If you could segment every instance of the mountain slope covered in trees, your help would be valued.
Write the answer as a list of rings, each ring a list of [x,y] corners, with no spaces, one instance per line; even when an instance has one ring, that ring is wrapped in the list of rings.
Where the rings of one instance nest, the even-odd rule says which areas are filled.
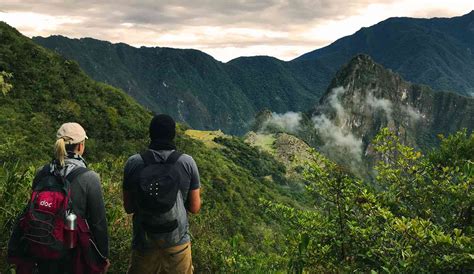
[[[240,138],[226,136],[219,132],[212,133],[188,130],[182,125],[178,127],[177,145],[180,150],[193,156],[200,168],[203,206],[199,215],[191,217],[191,232],[193,236],[193,262],[196,272],[256,273],[281,272],[473,272],[473,232],[472,211],[474,200],[472,189],[473,177],[474,135],[460,132],[443,140],[440,147],[428,156],[401,143],[398,134],[385,128],[376,137],[372,147],[382,160],[377,165],[378,175],[373,185],[362,181],[292,136],[284,134],[265,137],[265,141],[247,141],[267,150],[262,151],[248,145]],[[36,45],[6,24],[0,24],[0,123],[0,209],[0,225],[5,233],[0,234],[0,256],[4,258],[7,238],[15,217],[27,202],[35,169],[50,158],[55,131],[61,123],[73,120],[83,123],[90,137],[86,145],[90,167],[101,175],[111,238],[111,273],[125,273],[130,254],[131,218],[124,213],[121,204],[121,190],[122,168],[128,155],[146,147],[146,130],[151,114],[118,89],[91,80],[79,68],[77,64]],[[353,80],[353,87],[367,75],[374,86],[387,84],[370,72],[379,71],[373,63],[367,71],[349,69],[355,77],[340,77]],[[307,191],[294,186],[288,177],[287,168],[299,176]],[[0,264],[0,272],[11,272],[4,260]]]
[[[301,111],[312,107],[325,89],[330,75],[322,66],[297,66],[269,57],[238,58],[228,63],[221,63],[205,53],[195,50],[187,50],[155,47],[151,48],[145,47],[135,48],[122,43],[114,44],[89,38],[79,39],[71,39],[60,36],[52,36],[47,38],[35,37],[34,42],[54,50],[66,57],[77,61],[92,78],[112,85],[122,89],[151,111],[168,113],[180,121],[185,122],[196,129],[221,129],[229,133],[243,134],[251,126],[249,122],[260,109],[268,108],[278,112],[285,112],[290,110]]]
[[[414,18],[390,18],[375,25],[367,28],[363,28],[352,35],[344,37],[325,47],[305,54],[295,59],[294,62],[301,61],[319,61],[334,73],[355,55],[361,53],[370,55],[375,61],[400,74],[403,78],[415,83],[428,85],[435,90],[452,91],[464,95],[474,96],[474,39],[474,11],[463,16],[448,18],[418,19]]]
[[[474,94],[474,48],[474,11],[463,16],[451,18],[418,19],[410,18],[391,18],[370,27],[362,29],[352,35],[340,39],[328,46],[303,55],[290,62],[284,62],[275,58],[262,56],[237,58],[227,63],[220,63],[201,51],[164,48],[134,48],[122,43],[114,44],[89,38],[71,39],[61,36],[35,37],[34,41],[78,62],[92,78],[119,87],[149,109],[156,112],[165,112],[197,129],[221,129],[229,133],[243,134],[250,128],[252,119],[262,108],[281,113],[289,111],[302,111],[312,108],[326,89],[336,72],[354,56],[361,53],[369,54],[376,62],[398,73],[405,79],[414,83],[425,84],[436,90],[449,91],[468,96]]]
[[[326,93],[315,108],[304,114],[298,134],[309,142],[312,146],[320,148],[332,159],[351,167],[352,171],[370,170],[373,163],[373,149],[370,144],[380,130],[387,127],[394,131],[403,143],[424,151],[428,152],[439,144],[438,135],[448,135],[465,128],[469,134],[474,128],[474,98],[464,96],[450,92],[435,92],[427,86],[409,83],[400,76],[376,63],[367,55],[359,55],[354,58],[340,70],[332,81]]]
[[[5,258],[8,238],[15,218],[27,203],[31,184],[36,169],[51,159],[57,129],[63,122],[76,121],[83,125],[88,135],[85,158],[90,161],[89,167],[98,172],[101,177],[111,238],[111,273],[125,273],[129,259],[131,242],[131,216],[127,216],[122,208],[121,199],[121,184],[123,167],[127,157],[146,148],[148,124],[152,115],[122,91],[91,79],[81,70],[76,62],[67,60],[55,53],[37,45],[6,24],[0,22],[0,70],[2,74],[0,101],[0,213],[0,224],[3,232],[0,237],[0,257]],[[193,236],[193,260],[196,268],[203,272],[231,271],[237,268],[247,270],[258,265],[263,269],[284,269],[288,260],[280,253],[284,243],[283,233],[286,227],[268,217],[258,204],[261,197],[302,208],[304,204],[304,194],[289,191],[284,176],[285,170],[272,158],[252,149],[239,139],[228,139],[226,146],[243,148],[238,158],[233,156],[237,151],[207,148],[202,142],[193,139],[184,134],[184,130],[181,125],[178,130],[177,145],[180,150],[193,156],[199,167],[201,175],[203,207],[200,214],[191,218],[191,232]],[[10,272],[2,259],[0,272]],[[273,180],[271,176],[281,178],[281,181]],[[254,169],[256,165],[265,169]]]

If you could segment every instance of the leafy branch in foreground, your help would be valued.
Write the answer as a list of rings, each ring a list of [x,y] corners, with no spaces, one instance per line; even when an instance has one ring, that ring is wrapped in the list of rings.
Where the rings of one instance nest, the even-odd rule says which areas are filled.
[[[418,217],[432,221],[435,225],[439,225],[448,231],[457,228],[463,231],[469,230],[472,234],[472,208],[474,204],[474,195],[472,190],[474,181],[472,155],[458,153],[457,159],[453,160],[453,155],[456,150],[455,146],[463,147],[467,150],[474,149],[474,135],[467,137],[465,133],[459,132],[451,137],[443,138],[440,149],[433,151],[430,157],[426,157],[412,148],[403,145],[395,134],[387,129],[383,129],[375,139],[374,145],[382,160],[378,162],[376,169],[378,173],[376,182],[383,191],[380,195],[381,201],[391,209],[396,215],[413,218]],[[446,151],[454,151],[451,155]]]
[[[364,183],[324,157],[317,155],[318,163],[308,163],[305,175],[310,184],[306,187],[314,197],[314,210],[299,210],[268,201],[260,201],[269,214],[285,221],[290,228],[287,233],[288,249],[287,253],[290,258],[289,268],[295,272],[312,271],[403,272],[470,271],[474,270],[474,248],[472,214],[473,202],[473,167],[472,154],[462,153],[473,149],[472,134],[469,138],[464,132],[442,139],[440,149],[433,151],[429,156],[425,156],[411,148],[402,144],[396,135],[388,129],[383,129],[374,140],[374,147],[379,161],[376,168],[377,174],[375,185]],[[455,151],[454,155],[446,152]]]
[[[13,75],[14,74],[3,71],[0,71],[0,90],[4,96],[8,94],[13,87],[13,85],[6,82],[5,79],[9,79],[13,77]]]

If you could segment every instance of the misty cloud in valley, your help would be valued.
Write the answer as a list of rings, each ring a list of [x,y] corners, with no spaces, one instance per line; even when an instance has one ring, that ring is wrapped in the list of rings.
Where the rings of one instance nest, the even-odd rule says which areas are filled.
[[[314,127],[324,144],[320,149],[332,158],[342,160],[350,165],[353,170],[356,170],[362,161],[363,149],[363,144],[362,139],[354,135],[348,127],[342,127],[348,121],[349,116],[341,103],[340,98],[345,92],[344,87],[339,87],[332,90],[328,98],[328,105],[335,111],[336,115],[332,121],[324,114],[323,114],[312,117],[312,120]]]
[[[271,128],[283,131],[290,133],[296,133],[300,129],[300,125],[302,118],[301,113],[293,112],[289,112],[282,114],[275,113],[273,112],[269,118],[262,125],[261,131],[264,131]]]
[[[319,149],[333,159],[343,162],[356,172],[360,170],[363,162],[364,153],[364,144],[362,138],[354,134],[350,125],[356,124],[349,121],[354,118],[348,113],[340,100],[346,91],[342,86],[332,89],[326,100],[326,105],[329,111],[334,113],[334,116],[330,118],[325,114],[314,115],[311,119],[315,131],[323,144]],[[366,109],[373,113],[378,112],[385,116],[387,121],[392,121],[395,109],[393,102],[385,98],[378,98],[374,95],[374,91],[369,91],[366,93],[361,92],[360,94],[368,94],[363,98],[357,97],[355,100],[358,108],[362,109]],[[301,129],[302,113],[288,112],[283,114],[272,113],[271,117],[261,126],[263,131],[269,128],[277,128],[284,131],[297,134]],[[398,106],[400,115],[405,116],[408,123],[414,123],[424,118],[423,114],[414,107],[408,104],[403,104]]]

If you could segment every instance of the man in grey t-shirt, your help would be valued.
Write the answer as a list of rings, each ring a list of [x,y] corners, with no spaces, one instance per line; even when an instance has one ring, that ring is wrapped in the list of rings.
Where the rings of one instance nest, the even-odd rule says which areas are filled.
[[[185,210],[176,210],[176,219],[179,220],[178,226],[172,233],[159,235],[146,229],[144,225],[144,210],[140,208],[138,201],[138,175],[145,166],[145,161],[140,154],[135,154],[127,160],[124,171],[123,188],[123,195],[124,207],[127,213],[133,213],[133,225],[132,256],[128,273],[192,273],[192,267],[190,237],[188,230],[189,226],[186,211],[195,214],[199,212],[201,203],[200,198],[200,182],[198,169],[193,157],[183,153],[172,166],[178,175],[176,184],[179,184],[179,192],[177,196],[177,207],[185,208]],[[176,124],[170,116],[161,114],[154,117],[151,122],[149,130],[151,142],[147,153],[156,163],[166,162],[176,149],[174,142]]]

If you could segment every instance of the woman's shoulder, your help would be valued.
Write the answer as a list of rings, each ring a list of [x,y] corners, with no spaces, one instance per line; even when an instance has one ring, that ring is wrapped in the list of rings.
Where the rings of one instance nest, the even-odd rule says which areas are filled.
[[[91,181],[100,181],[100,175],[96,172],[94,170],[88,169],[86,170],[85,170],[78,175],[78,178],[80,178],[84,180]]]

